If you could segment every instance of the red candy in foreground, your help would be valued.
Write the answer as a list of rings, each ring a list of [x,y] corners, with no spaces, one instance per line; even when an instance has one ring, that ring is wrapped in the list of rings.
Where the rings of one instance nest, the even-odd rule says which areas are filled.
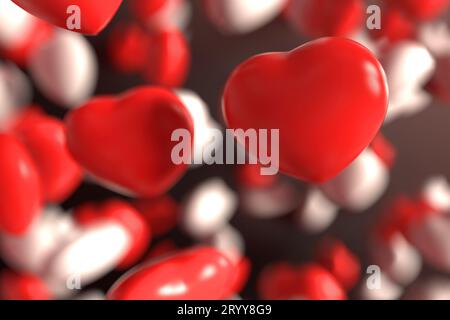
[[[20,234],[25,233],[30,224],[39,213],[41,204],[41,197],[40,178],[36,167],[30,155],[22,144],[15,137],[5,134],[0,134],[0,190],[2,191],[0,195],[0,230],[13,234]]]
[[[0,298],[7,300],[50,300],[52,297],[50,290],[44,282],[40,278],[35,276],[31,274],[21,274],[10,271],[3,271],[0,275]]]
[[[90,173],[113,188],[118,188],[134,195],[150,197],[164,193],[180,178],[187,169],[187,165],[175,165],[171,158],[171,152],[176,143],[171,141],[171,136],[174,130],[183,128],[189,131],[193,138],[193,127],[192,120],[186,108],[181,102],[171,91],[154,87],[141,87],[128,92],[118,98],[110,97],[100,97],[92,100],[82,107],[71,112],[66,118],[68,147],[76,160]]]
[[[338,38],[323,38],[306,44],[288,53],[272,53],[255,56],[239,66],[230,77],[226,85],[223,98],[223,111],[228,127],[236,129],[280,129],[280,170],[284,173],[306,181],[315,183],[324,182],[336,176],[358,156],[371,142],[379,130],[387,111],[388,97],[385,74],[379,62],[366,48],[350,40]]]
[[[43,116],[42,117],[22,126],[18,131],[18,135],[28,150],[35,163],[40,176],[43,195],[46,202],[57,203],[64,201],[70,195],[71,195],[80,184],[82,179],[82,172],[80,167],[73,159],[66,147],[66,140],[65,127],[61,121]]]
[[[362,25],[364,17],[364,4],[362,0],[291,0],[285,12],[288,19],[293,26],[299,33],[312,38],[327,36],[347,36],[357,31]]]
[[[60,0],[56,1],[52,0],[11,0],[15,3],[30,13],[59,27],[67,29],[68,25],[68,18],[76,11],[71,11],[68,14],[68,8],[75,5],[79,7],[79,12],[81,25],[81,29],[74,29],[73,31],[85,34],[95,35],[105,28],[116,12],[123,0],[104,0],[100,1],[84,0]]]
[[[125,257],[123,258],[118,267],[122,269],[125,269],[131,266],[141,258],[150,244],[151,238],[151,229],[141,214],[128,204],[126,202],[117,200],[112,200],[100,205],[95,205],[91,204],[82,206],[75,211],[75,215],[77,222],[84,226],[107,220],[110,220],[118,222],[126,228],[132,240],[132,243]]]
[[[230,291],[233,284],[235,269],[229,261],[220,253],[215,249],[204,247],[194,248],[141,267],[131,271],[120,279],[117,282],[108,293],[108,298],[115,300],[183,300],[212,300],[229,298],[227,295]]]

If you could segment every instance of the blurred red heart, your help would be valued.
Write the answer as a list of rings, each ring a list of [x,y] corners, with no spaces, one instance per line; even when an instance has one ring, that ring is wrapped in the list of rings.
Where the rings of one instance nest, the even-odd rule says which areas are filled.
[[[235,269],[227,259],[215,249],[199,247],[163,259],[132,271],[119,280],[108,293],[108,298],[114,300],[210,300],[225,299],[230,291],[233,284]]]
[[[97,178],[105,182],[135,195],[150,197],[165,193],[183,174],[187,169],[187,164],[175,165],[171,157],[172,149],[179,142],[172,142],[171,137],[174,130],[179,129],[187,129],[193,138],[193,127],[192,120],[187,110],[180,100],[169,90],[153,87],[142,87],[133,90],[117,98],[111,97],[100,97],[92,100],[82,107],[71,112],[66,119],[67,129],[67,141],[69,149],[77,161],[89,172]]]
[[[279,129],[280,141],[280,171],[287,174],[309,182],[320,183],[333,178],[354,160],[370,143],[377,133],[385,117],[388,103],[388,95],[385,75],[380,64],[370,51],[353,41],[341,38],[323,38],[308,43],[288,53],[275,53],[259,55],[248,60],[239,66],[230,77],[225,88],[223,100],[223,110],[225,119],[229,127],[235,129]]]
[[[116,12],[123,0],[104,0],[100,1],[84,0],[60,0],[56,1],[52,0],[11,0],[25,10],[37,17],[38,17],[62,28],[67,29],[68,20],[74,12],[68,9],[74,5],[79,7],[81,27],[80,30],[74,29],[73,31],[93,35],[98,33],[105,28]]]
[[[74,160],[68,151],[66,145],[66,138],[65,127],[61,121],[45,116],[41,116],[29,122],[20,128],[16,129],[18,135],[26,147],[34,161],[40,176],[43,195],[45,201],[53,203],[58,203],[63,201],[75,191],[82,181],[82,171],[80,167]]]
[[[13,234],[23,234],[40,211],[41,199],[40,179],[34,163],[24,146],[13,135],[0,134],[0,189],[2,192],[0,194],[0,230]]]

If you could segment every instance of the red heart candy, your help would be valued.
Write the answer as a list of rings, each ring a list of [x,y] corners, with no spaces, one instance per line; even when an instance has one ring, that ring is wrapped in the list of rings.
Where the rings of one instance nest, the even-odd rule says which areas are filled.
[[[100,1],[84,0],[60,0],[56,1],[52,0],[11,0],[25,10],[37,17],[38,17],[62,28],[67,29],[67,22],[72,14],[68,9],[70,7],[74,5],[78,6],[80,9],[80,14],[81,28],[72,30],[78,32],[85,34],[95,35],[105,28],[116,12],[123,0],[104,0]]]
[[[377,133],[385,117],[388,103],[388,97],[386,79],[381,65],[369,50],[353,41],[341,38],[323,38],[308,43],[288,53],[273,53],[255,56],[239,66],[230,77],[226,85],[223,98],[223,110],[225,119],[229,127],[235,129],[279,129],[280,171],[303,180],[317,183],[326,181],[334,177],[353,161],[369,144]]]
[[[183,174],[187,169],[187,165],[178,165],[174,164],[171,157],[172,149],[179,142],[171,142],[171,135],[175,129],[187,129],[193,138],[193,127],[192,120],[187,110],[180,100],[169,90],[153,87],[142,87],[133,90],[117,98],[111,97],[103,97],[92,100],[82,107],[71,112],[66,119],[67,129],[67,142],[69,149],[76,160],[89,172],[101,180],[137,195],[149,197],[165,193]]]
[[[108,293],[108,299],[117,300],[211,300],[230,298],[226,296],[230,291],[233,284],[234,274],[234,268],[230,262],[220,253],[216,249],[200,247],[177,254],[131,271],[119,280]]]
[[[65,127],[61,121],[49,117],[41,116],[41,117],[31,121],[21,128],[17,130],[18,135],[28,150],[35,163],[41,179],[41,183],[44,199],[49,202],[54,203],[58,203],[63,201],[75,191],[82,181],[82,172],[80,167],[73,159],[66,147],[66,138]]]
[[[23,234],[40,211],[41,200],[40,177],[33,161],[24,146],[15,137],[5,134],[0,134],[0,229],[8,233],[15,234]]]

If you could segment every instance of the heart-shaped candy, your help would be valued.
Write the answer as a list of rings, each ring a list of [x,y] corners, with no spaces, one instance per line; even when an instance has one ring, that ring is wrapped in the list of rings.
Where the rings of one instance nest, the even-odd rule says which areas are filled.
[[[57,119],[53,119],[42,115],[41,117],[30,122],[26,125],[16,129],[18,135],[26,147],[34,161],[37,169],[41,178],[41,183],[43,194],[45,201],[53,203],[58,203],[63,201],[74,192],[76,188],[80,185],[82,178],[82,172],[80,167],[73,159],[66,147],[66,137],[64,124]]]
[[[242,64],[233,72],[226,85],[223,98],[223,109],[225,120],[230,128],[247,130],[252,129],[279,129],[279,141],[280,171],[303,180],[316,183],[324,182],[334,177],[355,159],[370,143],[377,133],[385,117],[388,101],[388,93],[385,75],[379,62],[369,50],[355,42],[341,38],[323,38],[308,43],[288,53],[272,53],[255,56]]]
[[[153,87],[142,87],[131,91],[117,98],[111,97],[103,97],[92,100],[82,107],[71,112],[66,119],[67,129],[67,141],[69,149],[77,161],[90,173],[106,183],[127,191],[132,194],[148,197],[159,195],[167,191],[182,175],[187,169],[187,165],[178,165],[173,162],[171,157],[172,149],[178,142],[171,142],[172,133],[177,129],[185,129],[189,131],[192,139],[193,135],[192,119],[182,102],[169,90]]]
[[[52,0],[11,0],[16,4],[33,15],[62,28],[68,29],[68,26],[72,20],[80,20],[80,29],[76,28],[71,30],[85,34],[94,35],[98,33],[105,28],[116,12],[123,0],[104,0],[100,1],[82,0],[60,0],[56,1]],[[79,17],[72,16],[79,13]]]

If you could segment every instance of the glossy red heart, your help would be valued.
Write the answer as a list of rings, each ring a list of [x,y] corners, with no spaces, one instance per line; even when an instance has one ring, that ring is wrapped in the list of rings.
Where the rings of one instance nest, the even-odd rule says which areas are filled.
[[[5,134],[0,134],[0,230],[13,234],[23,234],[40,211],[41,201],[41,196],[40,179],[37,168],[28,152],[18,139],[11,135]]]
[[[45,201],[52,203],[58,203],[62,202],[75,191],[80,184],[83,177],[81,168],[72,157],[66,147],[66,136],[64,124],[60,120],[44,116],[40,116],[33,120],[29,121],[20,127],[16,128],[16,132],[19,137],[29,152],[35,163],[40,176],[43,195]]]
[[[78,6],[80,10],[80,16],[81,26],[80,30],[72,30],[80,33],[94,35],[103,30],[115,14],[123,0],[104,0],[100,1],[84,0],[60,0],[56,1],[52,0],[11,0],[25,10],[37,17],[38,17],[62,28],[67,29],[67,21],[73,12],[67,9],[74,5]]]
[[[341,38],[324,38],[308,43],[288,53],[272,53],[255,56],[237,67],[226,83],[223,99],[223,110],[225,119],[229,127],[235,129],[279,129],[280,171],[287,174],[309,182],[320,183],[333,178],[354,160],[370,143],[377,133],[385,117],[388,103],[387,85],[384,72],[379,62],[369,50],[355,42]]]
[[[110,97],[100,97],[92,100],[82,107],[71,112],[66,119],[67,129],[67,142],[69,149],[76,160],[91,174],[110,185],[126,190],[130,193],[144,197],[150,197],[165,193],[183,174],[187,169],[187,165],[175,165],[171,157],[172,149],[179,142],[172,142],[171,137],[174,130],[179,129],[187,129],[193,138],[193,127],[192,120],[187,110],[180,100],[169,90],[153,87],[141,87],[128,92],[118,98]]]
[[[226,296],[231,290],[233,284],[234,274],[234,266],[220,253],[216,250],[211,248],[201,247],[182,252],[131,271],[119,280],[108,293],[108,298],[114,300],[213,300],[230,298]]]

